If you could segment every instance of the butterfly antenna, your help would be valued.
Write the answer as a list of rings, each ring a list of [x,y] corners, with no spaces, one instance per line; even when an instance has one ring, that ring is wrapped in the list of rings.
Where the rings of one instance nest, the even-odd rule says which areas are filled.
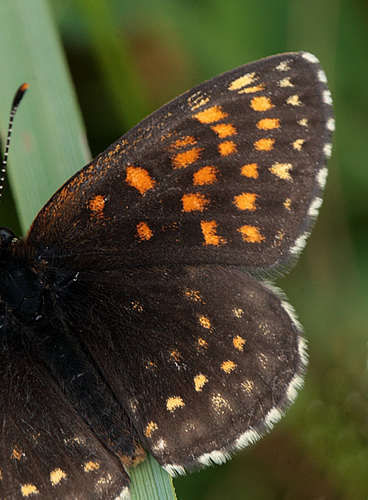
[[[29,86],[27,83],[23,83],[19,88],[16,93],[12,104],[9,121],[5,150],[0,175],[0,199],[1,197],[4,182],[7,164],[9,149],[13,123],[15,114],[22,98]]]

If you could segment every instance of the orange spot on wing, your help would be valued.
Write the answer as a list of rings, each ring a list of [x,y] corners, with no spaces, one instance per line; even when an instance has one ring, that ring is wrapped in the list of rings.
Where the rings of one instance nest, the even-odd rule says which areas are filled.
[[[197,344],[198,342],[198,347],[206,349],[208,348],[208,344],[206,340],[202,338],[198,338]]]
[[[146,240],[146,241],[150,239],[153,235],[153,233],[146,222],[140,222],[140,223],[136,225],[138,237],[143,241]]]
[[[103,212],[105,205],[105,199],[102,195],[98,195],[89,201],[89,207],[90,209],[97,218],[103,217]]]
[[[258,173],[258,165],[255,163],[250,163],[252,164],[247,164],[242,167],[241,170],[241,175],[242,175],[249,178],[258,178],[259,174]]]
[[[234,347],[238,350],[243,351],[243,348],[246,341],[245,340],[245,339],[238,335],[239,336],[234,337],[233,339],[233,343]]]
[[[275,141],[276,140],[268,138],[264,138],[259,140],[254,143],[254,148],[259,151],[268,151],[272,150],[274,145]]]
[[[221,244],[225,244],[227,240],[217,234],[217,222],[215,221],[201,221],[201,226],[202,232],[204,236],[205,241],[204,244],[207,245],[211,245],[218,246]]]
[[[228,115],[227,113],[222,110],[220,106],[214,106],[212,107],[207,109],[192,116],[196,119],[202,123],[207,124],[219,121],[227,117]]]
[[[249,225],[245,225],[237,229],[241,234],[244,241],[251,243],[261,243],[265,238],[260,232],[258,227]]]
[[[186,137],[177,140],[172,144],[172,148],[176,149],[179,148],[184,147],[189,145],[193,145],[197,143],[196,139],[194,137],[190,136],[186,136]]]
[[[219,152],[221,156],[227,156],[237,151],[237,147],[235,143],[232,141],[227,141],[220,143],[218,146]]]
[[[196,301],[201,301],[201,295],[199,291],[198,290],[194,290],[188,289],[185,291],[185,295],[188,299]]]
[[[209,200],[203,195],[199,193],[192,193],[190,194],[184,194],[182,198],[183,210],[185,212],[200,211],[202,212],[209,203]]]
[[[151,177],[147,170],[141,167],[137,167],[129,166],[126,170],[126,182],[131,186],[137,189],[141,194],[145,194],[148,190],[153,188],[156,183]]]
[[[216,173],[217,175],[217,170],[215,167],[211,166],[207,166],[200,169],[196,172],[194,172],[193,177],[193,184],[196,185],[205,185],[212,184],[217,180]]]
[[[251,107],[256,111],[262,112],[270,109],[274,106],[270,98],[265,96],[255,96],[251,101]]]
[[[15,459],[19,461],[22,458],[23,454],[22,450],[21,450],[16,446],[15,446],[12,451],[10,458],[13,459]]]
[[[193,148],[193,149],[180,153],[176,154],[178,155],[173,156],[172,161],[173,164],[175,169],[182,168],[184,168],[190,165],[199,159],[200,155],[203,150],[202,148]]]
[[[270,119],[272,118],[267,118],[260,120],[257,124],[257,128],[261,129],[262,130],[269,130],[277,128],[281,127],[280,126],[280,120],[276,118]]]
[[[234,203],[237,207],[238,209],[243,210],[248,210],[252,211],[256,210],[255,201],[256,203],[257,194],[253,193],[241,193],[243,194],[234,197]]]
[[[211,127],[214,132],[217,133],[220,138],[223,138],[237,134],[236,128],[231,124],[224,124],[226,123],[222,124],[215,125]]]
[[[174,350],[170,352],[170,356],[177,362],[181,361],[180,360],[181,356],[178,350],[174,349]]]
[[[199,322],[203,328],[210,329],[211,327],[211,323],[208,317],[203,315],[202,314],[199,318]]]

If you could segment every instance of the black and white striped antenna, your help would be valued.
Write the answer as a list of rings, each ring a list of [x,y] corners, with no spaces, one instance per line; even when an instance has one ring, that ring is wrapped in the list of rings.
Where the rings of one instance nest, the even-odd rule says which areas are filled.
[[[19,88],[16,93],[12,104],[9,121],[5,150],[0,173],[0,199],[1,197],[2,191],[5,177],[8,157],[13,123],[15,114],[22,98],[29,86],[27,83],[23,83]]]

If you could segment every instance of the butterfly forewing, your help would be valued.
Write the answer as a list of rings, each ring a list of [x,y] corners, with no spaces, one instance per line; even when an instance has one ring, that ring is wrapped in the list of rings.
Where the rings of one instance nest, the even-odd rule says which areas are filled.
[[[89,263],[100,260],[100,253],[119,254],[127,265],[158,263],[216,263],[235,264],[265,270],[279,266],[302,248],[304,236],[316,215],[325,178],[325,162],[328,155],[331,132],[331,106],[323,72],[314,56],[303,53],[276,56],[245,66],[219,76],[189,91],[154,113],[113,145],[66,184],[41,211],[28,238],[38,244],[51,241],[63,253]],[[75,239],[76,228],[80,237]]]

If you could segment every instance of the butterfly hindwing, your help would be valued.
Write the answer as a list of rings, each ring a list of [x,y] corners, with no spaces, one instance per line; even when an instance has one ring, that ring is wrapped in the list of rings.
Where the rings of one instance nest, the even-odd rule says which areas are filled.
[[[296,389],[301,383],[306,361],[300,327],[288,308],[269,286],[237,269],[214,267],[176,267],[172,269],[153,268],[137,269],[116,273],[81,274],[68,291],[70,321],[76,322],[73,328],[77,331],[122,405],[130,416],[144,446],[168,469],[184,467],[192,468],[205,463],[210,456],[216,461],[223,460],[231,451],[257,439],[282,413],[295,396]],[[89,308],[95,312],[86,323]]]
[[[264,271],[284,264],[303,247],[305,236],[317,213],[326,175],[325,162],[328,155],[332,125],[330,99],[323,72],[315,58],[308,53],[274,56],[223,74],[190,90],[149,116],[78,173],[59,190],[39,214],[30,232],[29,241],[35,245],[52,244],[55,251],[90,266],[101,265],[100,253],[110,258],[119,259],[127,265],[146,265],[152,262],[171,263],[234,264]]]

